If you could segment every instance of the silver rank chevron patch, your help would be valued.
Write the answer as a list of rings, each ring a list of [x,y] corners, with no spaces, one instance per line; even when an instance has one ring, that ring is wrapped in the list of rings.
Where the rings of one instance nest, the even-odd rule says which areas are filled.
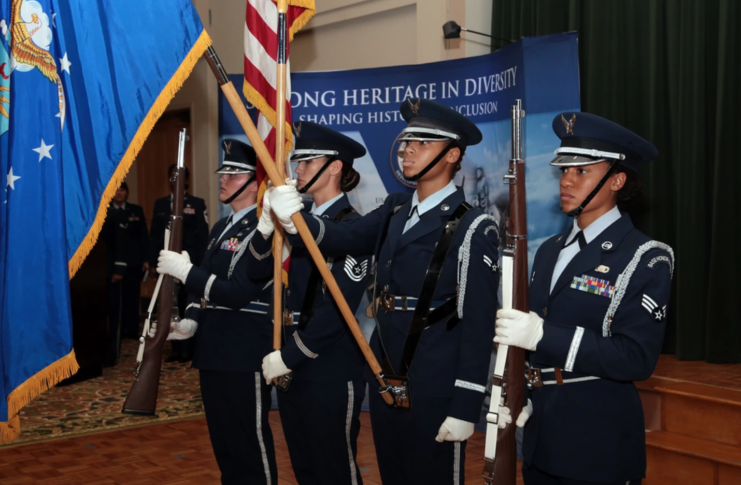
[[[483,262],[494,272],[498,271],[498,264],[497,262],[493,262],[491,258],[485,254],[483,256]]]
[[[666,305],[660,307],[651,297],[646,294],[643,294],[642,301],[642,306],[652,317],[657,324],[663,322],[666,317],[667,313],[667,309]]]
[[[364,260],[359,264],[351,255],[347,255],[345,259],[344,269],[349,278],[353,281],[358,282],[363,280],[367,273],[368,264],[368,260]]]

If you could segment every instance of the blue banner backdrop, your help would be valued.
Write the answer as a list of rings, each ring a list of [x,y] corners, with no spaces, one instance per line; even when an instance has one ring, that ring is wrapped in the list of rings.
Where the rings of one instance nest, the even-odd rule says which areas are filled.
[[[294,73],[291,77],[293,124],[303,121],[318,122],[350,136],[367,148],[368,154],[353,164],[361,176],[361,182],[348,196],[359,213],[366,213],[381,204],[389,193],[415,190],[400,178],[397,160],[391,151],[396,137],[406,125],[399,112],[399,106],[406,99],[416,97],[432,99],[452,107],[476,123],[483,134],[483,142],[467,149],[461,171],[456,174],[455,183],[463,188],[468,201],[500,219],[508,205],[508,188],[502,183],[511,155],[511,132],[510,107],[520,98],[526,114],[523,124],[524,143],[523,152],[526,161],[529,256],[531,262],[538,247],[547,238],[563,230],[570,221],[559,209],[558,170],[548,165],[560,143],[550,127],[554,116],[563,111],[580,111],[577,33],[568,33],[522,39],[489,55],[427,64],[356,70]],[[230,106],[220,92],[219,138],[236,138],[248,142]],[[364,300],[356,315],[368,339],[373,329],[373,322],[364,316],[368,300]],[[237,91],[241,93],[242,74],[230,75]],[[255,121],[257,111],[243,99]],[[221,217],[228,213],[228,208],[222,207]],[[219,161],[224,157],[219,143]]]
[[[580,109],[577,37],[575,32],[523,39],[489,55],[427,64],[355,70],[295,73],[291,75],[293,122],[310,121],[324,124],[355,139],[367,148],[368,154],[353,165],[361,175],[361,184],[348,195],[359,212],[366,213],[382,203],[388,193],[415,190],[399,178],[396,158],[391,156],[392,144],[405,125],[398,108],[404,100],[413,97],[432,99],[452,107],[475,122],[484,134],[483,142],[467,150],[462,169],[454,181],[463,187],[469,202],[499,217],[506,206],[507,189],[502,182],[511,154],[510,109],[516,99],[522,99],[525,111],[523,151],[527,161],[527,175],[530,257],[545,238],[561,231],[568,222],[558,208],[558,172],[548,165],[559,142],[551,128],[552,118],[559,112]],[[247,140],[233,112],[220,94],[219,138],[234,137]],[[241,93],[242,73],[230,76],[237,90]],[[257,111],[245,101],[255,120]],[[223,157],[220,144],[219,160]]]

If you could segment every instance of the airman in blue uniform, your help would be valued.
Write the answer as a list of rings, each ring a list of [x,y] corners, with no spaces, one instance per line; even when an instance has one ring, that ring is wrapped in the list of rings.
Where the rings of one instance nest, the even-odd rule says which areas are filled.
[[[148,256],[148,235],[146,219],[141,206],[128,202],[129,189],[126,182],[122,182],[109,206],[102,233],[106,242],[106,271],[108,278],[108,302],[109,324],[107,365],[115,365],[119,358],[121,337],[138,338],[141,282],[143,271],[149,271]]]
[[[575,218],[572,228],[545,241],[538,250],[532,267],[529,314],[515,310],[498,311],[495,341],[529,350],[529,404],[518,418],[518,425],[524,425],[523,474],[526,484],[639,484],[646,471],[645,429],[642,405],[633,381],[646,379],[652,374],[661,351],[675,260],[671,247],[650,238],[634,227],[629,216],[618,209],[641,194],[637,174],[639,166],[658,157],[656,147],[623,127],[595,115],[569,112],[556,116],[552,126],[562,142],[551,165],[561,167],[560,196],[562,211]]]
[[[267,420],[271,402],[270,389],[260,375],[262,359],[271,350],[272,326],[268,312],[270,288],[265,282],[253,282],[248,276],[247,245],[257,232],[256,200],[257,196],[256,155],[251,147],[237,140],[226,139],[222,142],[225,154],[222,166],[217,171],[221,176],[220,201],[232,207],[232,214],[216,223],[213,227],[201,266],[192,264],[186,250],[181,254],[169,251],[160,252],[158,271],[174,276],[183,282],[190,296],[183,321],[173,322],[170,340],[185,339],[195,334],[195,351],[192,365],[199,370],[201,390],[209,432],[216,459],[222,474],[222,484],[277,484],[277,472],[272,434]]]
[[[371,420],[381,477],[384,484],[463,484],[465,445],[479,419],[488,376],[498,284],[497,251],[498,229],[492,217],[465,203],[463,191],[452,183],[454,173],[459,169],[466,147],[480,142],[483,136],[475,125],[459,113],[432,100],[409,99],[399,107],[408,124],[398,139],[402,173],[406,179],[416,183],[416,192],[390,194],[381,207],[356,220],[339,222],[303,216],[324,255],[331,257],[375,255],[375,293],[377,325],[369,343],[393,387],[380,387],[369,371]],[[288,233],[296,233],[289,216],[296,212],[297,192],[289,186],[275,188],[269,199],[276,216]],[[378,391],[394,394],[395,407],[386,406]],[[295,248],[303,245],[295,235],[289,239]]]
[[[363,379],[364,358],[332,296],[326,287],[308,251],[302,246],[293,247],[284,302],[284,346],[265,358],[263,369],[267,382],[292,370],[292,380],[288,389],[277,394],[280,415],[296,479],[300,485],[363,484],[356,461],[357,439],[360,429],[359,413],[365,393],[365,383]],[[361,178],[353,168],[354,160],[365,155],[365,148],[347,136],[315,123],[302,122],[295,125],[296,144],[291,161],[296,163],[297,191],[313,195],[313,204],[303,209],[306,217],[319,221],[344,221],[350,223],[360,218],[351,205],[346,194],[357,186]],[[370,260],[370,254],[329,258],[327,262],[350,308],[356,310],[367,286]],[[255,237],[250,244],[251,257],[269,264],[262,266],[272,275],[271,247],[274,224],[270,215],[269,197],[273,189],[269,189],[264,201],[259,231],[267,237]],[[260,278],[253,269],[258,266],[251,263],[251,276]]]

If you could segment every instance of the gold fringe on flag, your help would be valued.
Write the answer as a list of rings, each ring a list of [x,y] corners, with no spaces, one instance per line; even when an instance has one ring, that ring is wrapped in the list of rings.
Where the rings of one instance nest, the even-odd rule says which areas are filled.
[[[300,16],[295,19],[289,31],[289,41],[293,41],[294,36],[296,32],[306,25],[306,23],[316,14],[315,0],[288,0],[289,6],[301,7],[306,9]]]
[[[80,369],[73,349],[69,354],[54,362],[32,376],[11,392],[7,399],[8,409],[8,422],[0,422],[0,443],[8,443],[15,439],[20,433],[20,423],[19,414],[21,409],[38,395],[54,386],[61,381],[73,375]]]
[[[70,279],[74,276],[97,241],[100,232],[102,228],[110,201],[127,174],[136,157],[153,128],[175,95],[180,89],[205,51],[211,45],[212,40],[204,29],[186,57],[159,95],[142,122],[102,195],[95,220],[85,237],[69,262],[69,269]]]

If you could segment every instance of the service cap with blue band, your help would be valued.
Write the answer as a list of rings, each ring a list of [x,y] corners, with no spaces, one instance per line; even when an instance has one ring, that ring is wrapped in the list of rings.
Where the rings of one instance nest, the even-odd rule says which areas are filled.
[[[658,157],[658,150],[650,143],[638,135],[618,124],[593,114],[581,112],[565,112],[555,116],[552,124],[554,132],[561,140],[561,146],[556,151],[556,156],[550,164],[554,166],[580,166],[593,164],[605,161],[617,160],[620,165],[633,170],[637,172],[639,167],[642,163],[651,161]]]
[[[222,165],[214,172],[218,174],[235,174],[256,173],[257,158],[254,149],[249,145],[239,140],[229,138],[222,140],[222,147],[224,151],[224,156]]]
[[[402,131],[398,141],[431,141],[449,139],[455,140],[460,146],[465,147],[475,145],[482,141],[482,134],[474,123],[454,109],[434,101],[418,98],[412,98],[404,101],[399,108],[404,120],[408,122],[408,126]]]
[[[313,159],[324,156],[340,160],[351,165],[354,160],[362,157],[366,154],[366,150],[362,145],[351,138],[325,126],[313,122],[301,121],[294,124],[295,146],[291,156],[291,161],[296,162]]]

